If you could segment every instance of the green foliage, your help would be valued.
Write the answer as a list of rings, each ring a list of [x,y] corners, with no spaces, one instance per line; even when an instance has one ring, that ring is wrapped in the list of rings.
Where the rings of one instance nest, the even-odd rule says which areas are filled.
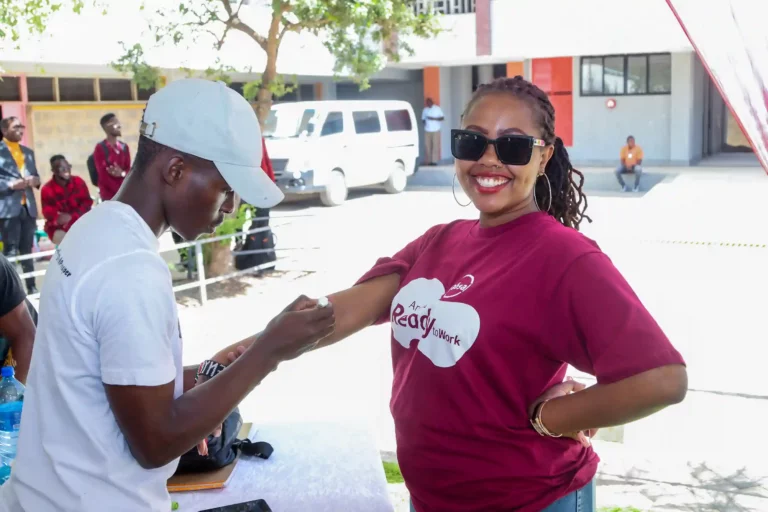
[[[403,40],[411,36],[429,38],[440,32],[435,14],[416,14],[412,0],[271,0],[272,16],[269,30],[263,31],[255,29],[239,16],[244,0],[182,0],[173,10],[158,10],[149,28],[158,46],[170,44],[190,48],[207,42],[219,51],[225,43],[230,32],[238,31],[250,37],[267,55],[266,67],[260,80],[246,84],[244,94],[249,99],[256,98],[260,89],[267,89],[277,98],[295,90],[296,83],[289,84],[275,72],[279,47],[288,32],[309,32],[319,37],[335,59],[335,74],[348,76],[363,89],[369,86],[369,78],[384,67],[388,60],[397,61],[404,55],[413,54],[412,48]],[[139,73],[139,81],[152,74],[146,70],[147,65],[143,59],[143,50],[134,46],[126,49],[126,55],[117,61],[120,70],[131,70]],[[218,79],[225,79],[232,70],[214,65]]]
[[[248,221],[256,216],[256,208],[247,204],[242,204],[234,214],[227,216],[220,226],[215,231],[213,235],[201,237],[202,238],[208,238],[234,234],[238,231],[242,231],[245,225]],[[226,247],[232,243],[231,237],[217,242],[202,244],[203,260],[206,266],[210,264],[212,257],[212,247],[215,243]]]
[[[42,34],[45,30],[50,15],[64,8],[69,8],[79,14],[84,7],[87,0],[0,0],[0,44],[9,40],[17,46],[22,33]]]
[[[161,76],[158,69],[147,64],[144,58],[144,48],[138,43],[128,48],[123,41],[120,42],[125,53],[116,61],[111,63],[113,68],[122,73],[131,74],[138,88],[145,89],[159,88],[161,81]]]
[[[634,507],[602,507],[598,509],[598,512],[642,512],[641,510]]]
[[[391,462],[383,462],[383,465],[387,482],[390,484],[403,483],[404,480],[400,471],[398,464]]]

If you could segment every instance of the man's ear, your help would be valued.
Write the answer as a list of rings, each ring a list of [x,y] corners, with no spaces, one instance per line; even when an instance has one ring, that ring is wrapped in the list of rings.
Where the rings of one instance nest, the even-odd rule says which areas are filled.
[[[176,186],[182,179],[184,172],[184,160],[182,156],[176,155],[169,160],[162,170],[162,176],[164,181],[171,186]]]

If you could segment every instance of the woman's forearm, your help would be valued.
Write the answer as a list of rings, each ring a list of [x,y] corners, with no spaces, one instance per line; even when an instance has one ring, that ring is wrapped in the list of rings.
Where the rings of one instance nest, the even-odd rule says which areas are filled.
[[[614,383],[604,385],[598,384],[579,392],[549,400],[541,411],[541,421],[551,433],[564,434],[626,424],[648,416],[668,406],[681,402],[684,398],[687,391],[687,373],[685,367],[680,365],[672,365],[654,369]]]
[[[333,304],[336,320],[335,332],[321,341],[317,348],[328,346],[344,339],[374,324],[381,316],[389,310],[391,303],[399,288],[400,278],[399,274],[391,274],[375,278],[343,291],[330,295],[329,299]]]

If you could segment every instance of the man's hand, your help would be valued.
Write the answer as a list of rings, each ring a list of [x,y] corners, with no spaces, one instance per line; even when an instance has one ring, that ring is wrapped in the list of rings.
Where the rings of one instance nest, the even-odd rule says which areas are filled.
[[[572,377],[568,377],[565,381],[552,387],[543,393],[532,405],[529,410],[529,417],[532,417],[536,407],[543,402],[584,390],[586,386],[585,384],[575,381]],[[590,446],[590,439],[597,433],[597,428],[589,431],[574,432],[568,433],[562,433],[562,437],[567,437],[579,442],[586,447]],[[547,426],[542,413],[542,423]],[[561,434],[558,432],[553,432],[553,434]]]
[[[10,184],[10,188],[13,190],[23,190],[29,187],[26,180],[24,179],[18,179],[13,181]]]
[[[108,175],[109,174],[114,177],[121,177],[123,170],[119,167],[115,165],[109,165],[107,168]]]
[[[72,219],[72,218],[71,214],[65,213],[59,213],[57,219],[57,224],[60,226],[64,226],[69,223]]]
[[[40,184],[40,178],[37,176],[32,175],[34,176],[28,176],[24,179],[27,185],[27,187],[38,187]]]
[[[295,358],[307,351],[313,349],[320,341],[334,332],[335,326],[335,316],[332,303],[322,307],[317,307],[317,301],[302,295],[271,321],[252,346],[265,350],[277,363]]]
[[[245,352],[246,348],[240,345],[236,350],[228,353],[227,355],[228,361],[227,366],[236,360],[241,355]],[[207,438],[200,441],[197,446],[198,453],[202,456],[208,456],[208,449]],[[204,375],[200,375],[197,381],[196,385],[200,385],[210,379]],[[215,437],[219,437],[223,431],[220,425],[212,434]]]

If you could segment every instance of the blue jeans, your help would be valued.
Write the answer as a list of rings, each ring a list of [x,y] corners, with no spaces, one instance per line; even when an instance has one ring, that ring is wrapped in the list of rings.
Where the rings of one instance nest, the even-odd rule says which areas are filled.
[[[573,492],[557,501],[543,510],[542,512],[596,512],[596,485],[594,480],[582,488]]]
[[[596,512],[596,488],[594,480],[582,488],[573,492],[555,502],[540,512]],[[410,511],[415,512],[412,502],[410,506]]]
[[[626,190],[627,186],[622,176],[624,174],[635,174],[634,187],[636,189],[638,189],[643,172],[643,169],[641,165],[636,165],[629,169],[621,165],[614,171],[614,172],[617,179],[621,187]]]

